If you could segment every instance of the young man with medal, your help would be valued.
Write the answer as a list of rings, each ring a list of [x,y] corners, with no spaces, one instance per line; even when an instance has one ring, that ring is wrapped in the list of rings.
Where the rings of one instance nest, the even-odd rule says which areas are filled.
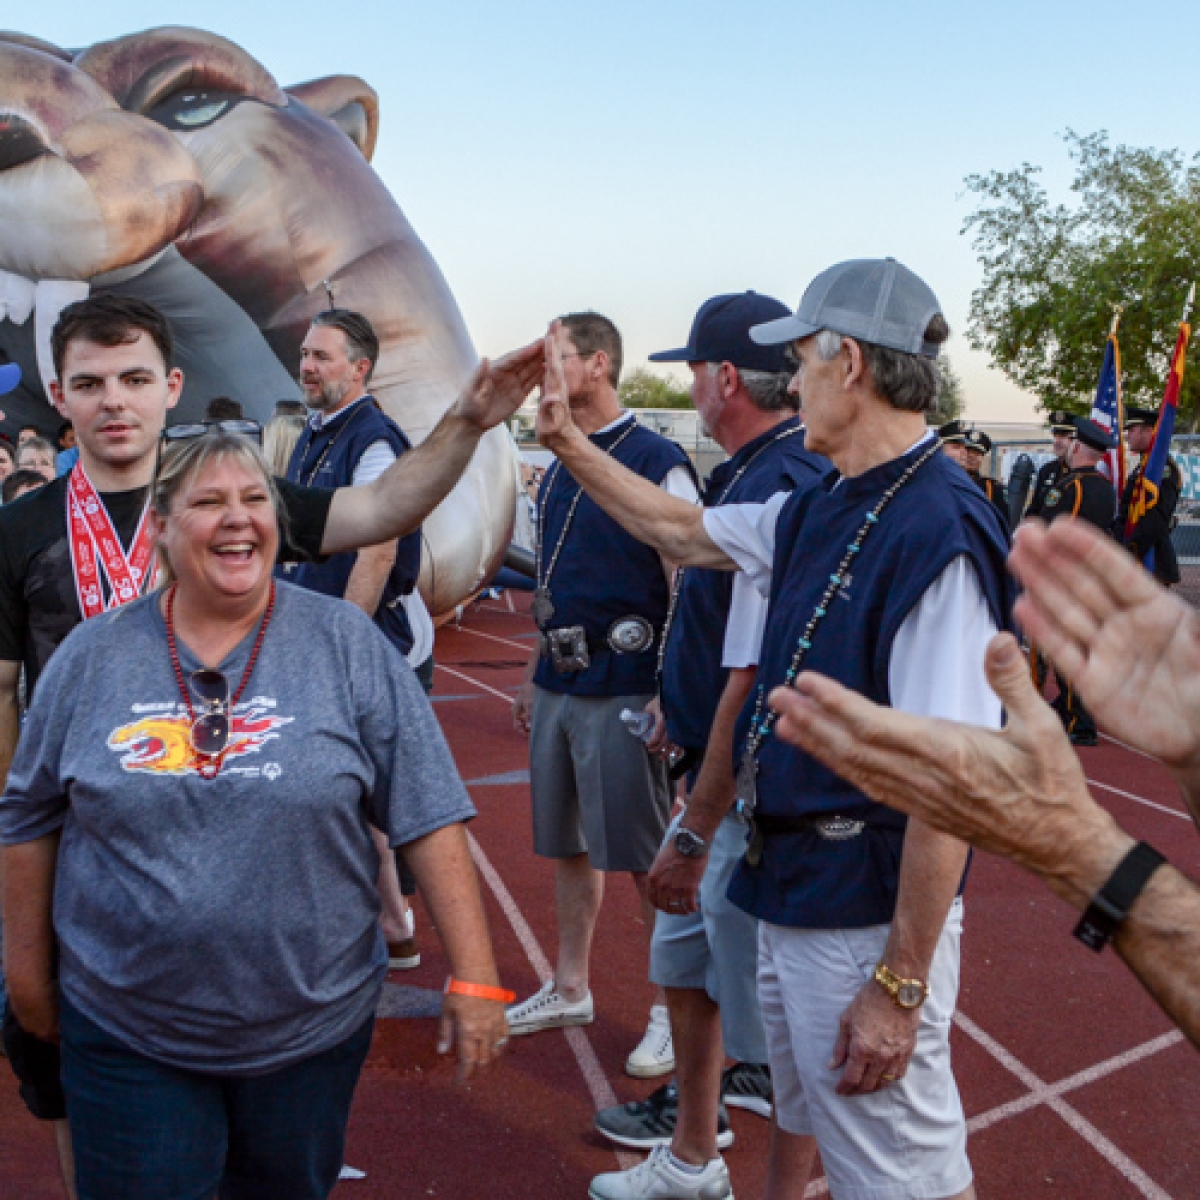
[[[671,566],[604,514],[583,492],[564,463],[551,466],[539,490],[536,588],[531,608],[541,634],[513,708],[516,728],[529,734],[535,852],[555,860],[558,946],[555,978],[508,1012],[513,1035],[592,1022],[595,1012],[589,984],[589,955],[607,872],[630,872],[640,894],[667,825],[671,800],[665,763],[626,730],[620,712],[642,709],[655,693],[658,644],[668,608]],[[604,458],[620,464],[653,490],[693,506],[699,499],[689,459],[677,445],[646,428],[621,408],[618,391],[622,352],[620,334],[610,320],[593,312],[564,316],[553,335],[570,404],[583,436]],[[674,1067],[668,1014],[662,1002],[654,1005],[645,1038],[630,1056],[626,1069],[641,1076],[665,1074]],[[647,905],[647,932],[653,924]]]
[[[770,1116],[771,1084],[756,984],[757,921],[725,898],[729,879],[745,844],[745,826],[733,809],[733,725],[753,685],[767,603],[743,574],[682,567],[674,578],[671,607],[660,650],[659,728],[662,747],[680,747],[693,765],[688,777],[690,797],[715,789],[724,795],[727,812],[711,842],[698,837],[676,817],[663,842],[655,874],[665,869],[694,879],[696,902],[657,913],[651,945],[650,978],[666,991],[678,1077],[643,1100],[603,1110],[595,1118],[596,1129],[617,1144],[653,1151],[647,1163],[593,1179],[591,1194],[601,1200],[651,1200],[667,1191],[672,1197],[714,1199],[729,1189],[728,1171],[717,1150],[733,1140],[724,1104]],[[780,301],[752,292],[714,296],[699,309],[685,347],[650,355],[651,361],[687,362],[692,375],[691,396],[704,430],[731,456],[711,472],[702,496],[707,506],[767,499],[778,492],[816,486],[831,464],[806,449],[783,346],[760,347],[749,338],[752,326],[790,313]],[[723,1071],[727,1054],[735,1063]]]
[[[152,585],[154,575],[147,519],[148,495],[167,413],[180,398],[184,376],[172,363],[173,341],[164,315],[142,300],[116,295],[98,295],[64,308],[51,336],[56,379],[51,386],[52,401],[76,431],[81,458],[73,470],[17,504],[0,509],[0,779],[7,778],[19,731],[18,691],[23,668],[29,693],[54,650],[78,623],[135,598]],[[511,414],[541,376],[543,350],[539,342],[491,364],[484,361],[424,445],[404,456],[370,486],[329,491],[299,488],[278,480],[287,509],[290,544],[281,547],[281,558],[313,557],[389,540],[413,530],[457,482],[483,432]],[[5,1044],[22,1084],[22,1095],[35,1116],[56,1122],[65,1179],[70,1189],[69,1147],[58,1069],[58,1047],[25,1034],[5,1012]],[[176,427],[172,432],[187,435],[190,427]]]
[[[956,1001],[966,846],[915,821],[907,822],[772,734],[776,716],[765,697],[810,666],[878,702],[911,712],[999,728],[1001,708],[984,675],[984,650],[997,629],[1009,625],[1014,590],[1005,570],[1007,536],[995,509],[977,487],[943,455],[924,418],[937,400],[936,354],[949,333],[936,297],[923,281],[892,259],[843,262],[822,273],[808,288],[795,315],[755,328],[755,341],[791,344],[800,364],[794,380],[811,450],[827,454],[836,467],[814,490],[696,512],[656,493],[592,451],[571,424],[554,347],[547,342],[547,380],[539,414],[539,434],[603,508],[664,555],[684,564],[744,570],[771,601],[738,782],[739,803],[751,820],[746,856],[734,875],[729,898],[759,919],[759,997],[767,1033],[777,1126],[770,1160],[768,1194],[802,1195],[807,1171],[786,1173],[782,1163],[819,1147],[833,1196],[863,1199],[891,1193],[944,1198],[974,1197],[963,1112],[950,1068],[948,1032]],[[690,809],[685,825],[707,841],[724,814]],[[666,908],[687,898],[687,889],[654,878],[655,900]]]

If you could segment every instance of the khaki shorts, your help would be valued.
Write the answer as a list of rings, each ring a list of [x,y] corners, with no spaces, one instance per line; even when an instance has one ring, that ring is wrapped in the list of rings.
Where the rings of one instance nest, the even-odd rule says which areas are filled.
[[[657,854],[669,819],[670,791],[666,765],[647,754],[642,742],[627,731],[619,716],[624,707],[640,713],[650,696],[602,697],[566,696],[535,687],[531,722],[530,769],[535,852],[544,857],[564,858],[586,853],[593,867],[608,872],[648,872]]]

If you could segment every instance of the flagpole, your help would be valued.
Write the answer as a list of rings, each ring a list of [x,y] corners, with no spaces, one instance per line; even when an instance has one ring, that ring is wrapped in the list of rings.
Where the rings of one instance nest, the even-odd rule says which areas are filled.
[[[1116,339],[1119,325],[1124,309],[1124,304],[1110,303],[1113,313],[1109,337],[1114,343],[1116,394],[1117,473],[1118,477],[1116,481],[1118,498],[1123,495],[1126,475],[1126,445],[1124,435],[1124,427],[1125,423],[1121,374],[1119,355],[1119,344]]]
[[[1186,299],[1180,323],[1186,324],[1195,301],[1196,287],[1196,282],[1193,281]]]

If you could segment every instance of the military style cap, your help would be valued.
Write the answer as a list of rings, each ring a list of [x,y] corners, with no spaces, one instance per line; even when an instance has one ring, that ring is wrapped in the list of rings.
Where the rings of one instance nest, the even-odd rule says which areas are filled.
[[[1071,435],[1075,433],[1074,416],[1065,410],[1055,410],[1050,413],[1048,422],[1052,433]]]
[[[966,431],[963,444],[969,449],[984,453],[991,451],[993,443],[989,435],[981,430],[971,428]]]
[[[1144,426],[1154,427],[1158,424],[1159,410],[1130,405],[1126,405],[1125,410],[1125,428],[1128,429],[1133,427]]]
[[[1075,423],[1075,436],[1083,444],[1098,451],[1106,451],[1114,448],[1116,444],[1115,438],[1107,431],[1090,419],[1078,417]]]
[[[938,436],[942,443],[961,443],[965,441],[970,428],[963,420],[955,419],[938,428]]]

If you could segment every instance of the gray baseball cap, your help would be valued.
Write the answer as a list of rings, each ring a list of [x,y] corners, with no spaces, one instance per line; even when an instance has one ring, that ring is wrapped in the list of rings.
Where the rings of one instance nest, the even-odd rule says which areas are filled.
[[[924,334],[932,318],[941,313],[941,306],[931,289],[914,273],[891,258],[852,260],[837,264],[818,275],[807,288],[794,315],[752,327],[751,338],[762,345],[800,340],[823,329],[906,353],[937,358],[939,345],[925,340]]]

